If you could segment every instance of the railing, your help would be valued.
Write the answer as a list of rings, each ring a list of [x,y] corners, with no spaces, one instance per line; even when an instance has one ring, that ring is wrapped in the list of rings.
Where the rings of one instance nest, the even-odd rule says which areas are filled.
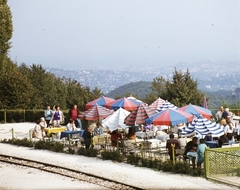
[[[239,187],[240,187],[240,147],[239,145],[235,147],[220,148],[210,149],[206,149],[205,154],[205,162],[204,160],[205,168],[205,174],[206,178],[207,178],[225,183]]]

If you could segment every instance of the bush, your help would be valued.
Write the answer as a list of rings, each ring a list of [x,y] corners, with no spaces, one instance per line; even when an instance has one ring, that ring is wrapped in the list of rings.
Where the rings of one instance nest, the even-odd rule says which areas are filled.
[[[175,173],[188,174],[191,168],[190,168],[189,164],[188,164],[185,162],[176,162],[176,164],[174,166],[174,171]]]
[[[77,153],[77,154],[81,155],[85,155],[86,153],[86,149],[84,147],[80,147]]]
[[[139,165],[139,160],[142,158],[140,156],[132,154],[131,154],[127,156],[127,163],[134,165],[137,165],[135,166]]]
[[[98,153],[99,152],[95,149],[91,148],[89,149],[87,149],[86,152],[85,156],[92,157],[96,157]]]
[[[98,153],[98,151],[96,149],[90,148],[86,150],[84,147],[80,147],[77,153],[80,155],[91,157],[96,157]]]
[[[122,162],[123,160],[122,154],[121,156],[120,153],[116,151],[103,151],[101,154],[102,159],[105,160],[113,160],[118,162]]]
[[[41,141],[36,142],[34,147],[36,148],[34,149],[43,149],[50,150],[56,152],[63,152],[63,146],[64,148],[63,144],[62,144],[59,142],[53,142],[45,141],[39,140]]]
[[[174,165],[172,161],[170,160],[163,162],[162,165],[162,171],[168,172],[172,172],[174,168]]]
[[[8,139],[5,139],[0,142],[5,143],[13,144],[18,146],[33,147],[34,145],[32,141],[30,141],[26,138],[22,139],[13,139],[15,140],[10,139],[6,140]]]
[[[189,173],[190,175],[195,176],[204,176],[204,172],[203,169],[199,168],[194,168],[196,169],[191,169]]]

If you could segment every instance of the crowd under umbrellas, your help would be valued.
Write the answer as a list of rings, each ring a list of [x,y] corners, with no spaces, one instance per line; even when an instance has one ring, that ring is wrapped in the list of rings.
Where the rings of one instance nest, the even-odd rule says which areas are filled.
[[[117,130],[123,134],[123,137],[127,137],[128,132],[132,128],[136,133],[137,139],[140,138],[145,141],[161,139],[165,144],[170,134],[174,134],[174,137],[182,136],[189,137],[194,137],[197,133],[201,135],[200,137],[203,138],[209,134],[217,138],[225,133],[216,122],[211,122],[212,115],[211,111],[206,108],[200,106],[189,104],[179,108],[170,102],[171,101],[161,99],[160,97],[149,106],[145,103],[131,96],[129,97],[124,97],[116,100],[106,97],[102,97],[90,102],[86,105],[86,111],[79,115],[79,118],[98,123],[100,123],[104,130],[110,134]],[[163,134],[159,132],[165,132],[165,138],[159,137]],[[147,134],[146,136],[141,133],[143,132]],[[206,105],[206,103],[202,105]]]

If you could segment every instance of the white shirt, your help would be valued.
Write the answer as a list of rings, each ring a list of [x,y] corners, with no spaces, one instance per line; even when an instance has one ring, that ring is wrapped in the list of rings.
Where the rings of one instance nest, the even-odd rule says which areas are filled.
[[[77,129],[75,125],[75,124],[68,123],[67,126],[67,130],[70,131],[77,131]]]

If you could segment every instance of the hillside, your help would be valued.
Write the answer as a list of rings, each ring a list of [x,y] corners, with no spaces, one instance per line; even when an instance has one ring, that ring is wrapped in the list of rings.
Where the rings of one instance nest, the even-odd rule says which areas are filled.
[[[106,96],[114,98],[117,96],[121,96],[122,97],[126,94],[128,93],[133,95],[137,95],[140,98],[144,98],[149,94],[151,93],[151,82],[140,81],[138,82],[133,82],[123,85],[108,93]],[[231,91],[230,91],[218,90],[220,91],[210,92],[203,92],[205,93],[208,100],[208,104],[210,109],[218,109],[219,106],[223,104],[232,105],[237,105],[239,102],[239,98],[237,97],[232,96]]]
[[[144,81],[140,81],[138,82],[133,82],[123,85],[119,87],[114,90],[110,91],[106,96],[114,98],[117,96],[121,96],[122,97],[127,93],[129,93],[133,95],[137,95],[140,98],[144,98],[149,94],[151,93],[151,84],[153,83]]]

